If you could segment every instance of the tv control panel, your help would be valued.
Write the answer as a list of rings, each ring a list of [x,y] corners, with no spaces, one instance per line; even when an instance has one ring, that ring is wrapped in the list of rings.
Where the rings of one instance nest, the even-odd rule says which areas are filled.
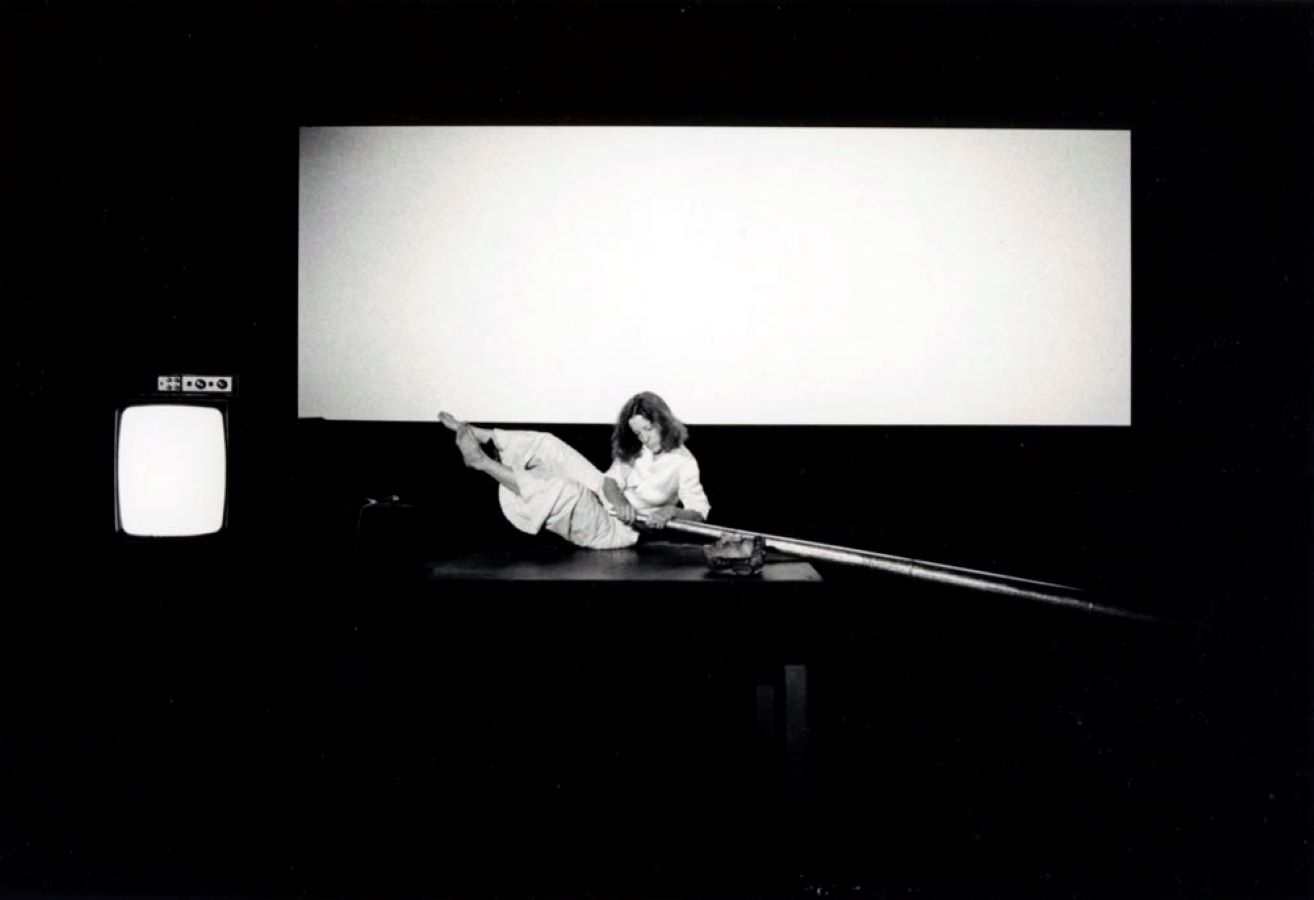
[[[189,374],[181,375],[158,376],[157,387],[160,392],[202,393],[213,394],[230,394],[234,392],[235,378],[230,375],[200,375]]]

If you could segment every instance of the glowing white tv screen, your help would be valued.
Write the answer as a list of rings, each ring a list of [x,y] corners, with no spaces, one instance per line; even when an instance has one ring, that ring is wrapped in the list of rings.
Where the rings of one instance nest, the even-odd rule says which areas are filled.
[[[428,126],[302,128],[300,139],[299,256],[299,414],[311,418],[431,421],[440,408],[482,422],[603,423],[635,392],[653,389],[690,423],[890,425],[1129,425],[1131,420],[1131,140],[1129,131],[878,128]]]
[[[214,407],[179,404],[146,404],[129,406],[120,412],[115,463],[119,528],[128,535],[146,537],[185,537],[212,534],[224,527],[227,480],[227,442],[223,412]]]

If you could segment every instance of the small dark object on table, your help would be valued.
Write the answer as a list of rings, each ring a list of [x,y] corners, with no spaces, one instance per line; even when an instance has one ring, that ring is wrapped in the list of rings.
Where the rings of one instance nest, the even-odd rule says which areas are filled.
[[[704,547],[704,553],[709,569],[715,574],[723,574],[741,577],[760,575],[765,562],[765,540],[762,536],[743,537],[724,535],[713,544]]]

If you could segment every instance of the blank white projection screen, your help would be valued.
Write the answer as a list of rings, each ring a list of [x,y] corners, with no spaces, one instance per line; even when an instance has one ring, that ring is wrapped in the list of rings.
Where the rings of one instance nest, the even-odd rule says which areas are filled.
[[[1130,134],[1126,131],[927,129],[463,126],[303,128],[300,137],[299,306],[299,415],[334,419],[431,420],[442,408],[479,423],[610,423],[627,396],[654,390],[687,422],[717,424],[837,424],[1130,425],[1131,412]]]

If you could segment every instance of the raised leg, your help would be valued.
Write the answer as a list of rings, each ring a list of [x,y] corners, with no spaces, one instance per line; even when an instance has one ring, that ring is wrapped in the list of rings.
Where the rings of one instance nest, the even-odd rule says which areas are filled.
[[[455,440],[466,466],[486,473],[508,490],[498,495],[504,514],[519,530],[534,534],[546,528],[582,548],[605,549],[633,546],[639,534],[609,514],[601,497],[604,474],[570,446],[547,432],[476,428],[443,411],[438,417],[440,422],[455,433]],[[482,445],[491,441],[499,458],[492,458]]]
[[[439,420],[447,427],[455,432],[455,442],[467,467],[486,473],[500,484],[519,497],[520,487],[513,470],[490,456],[485,452],[482,445],[492,438],[492,432],[460,421],[447,413],[439,413]]]

